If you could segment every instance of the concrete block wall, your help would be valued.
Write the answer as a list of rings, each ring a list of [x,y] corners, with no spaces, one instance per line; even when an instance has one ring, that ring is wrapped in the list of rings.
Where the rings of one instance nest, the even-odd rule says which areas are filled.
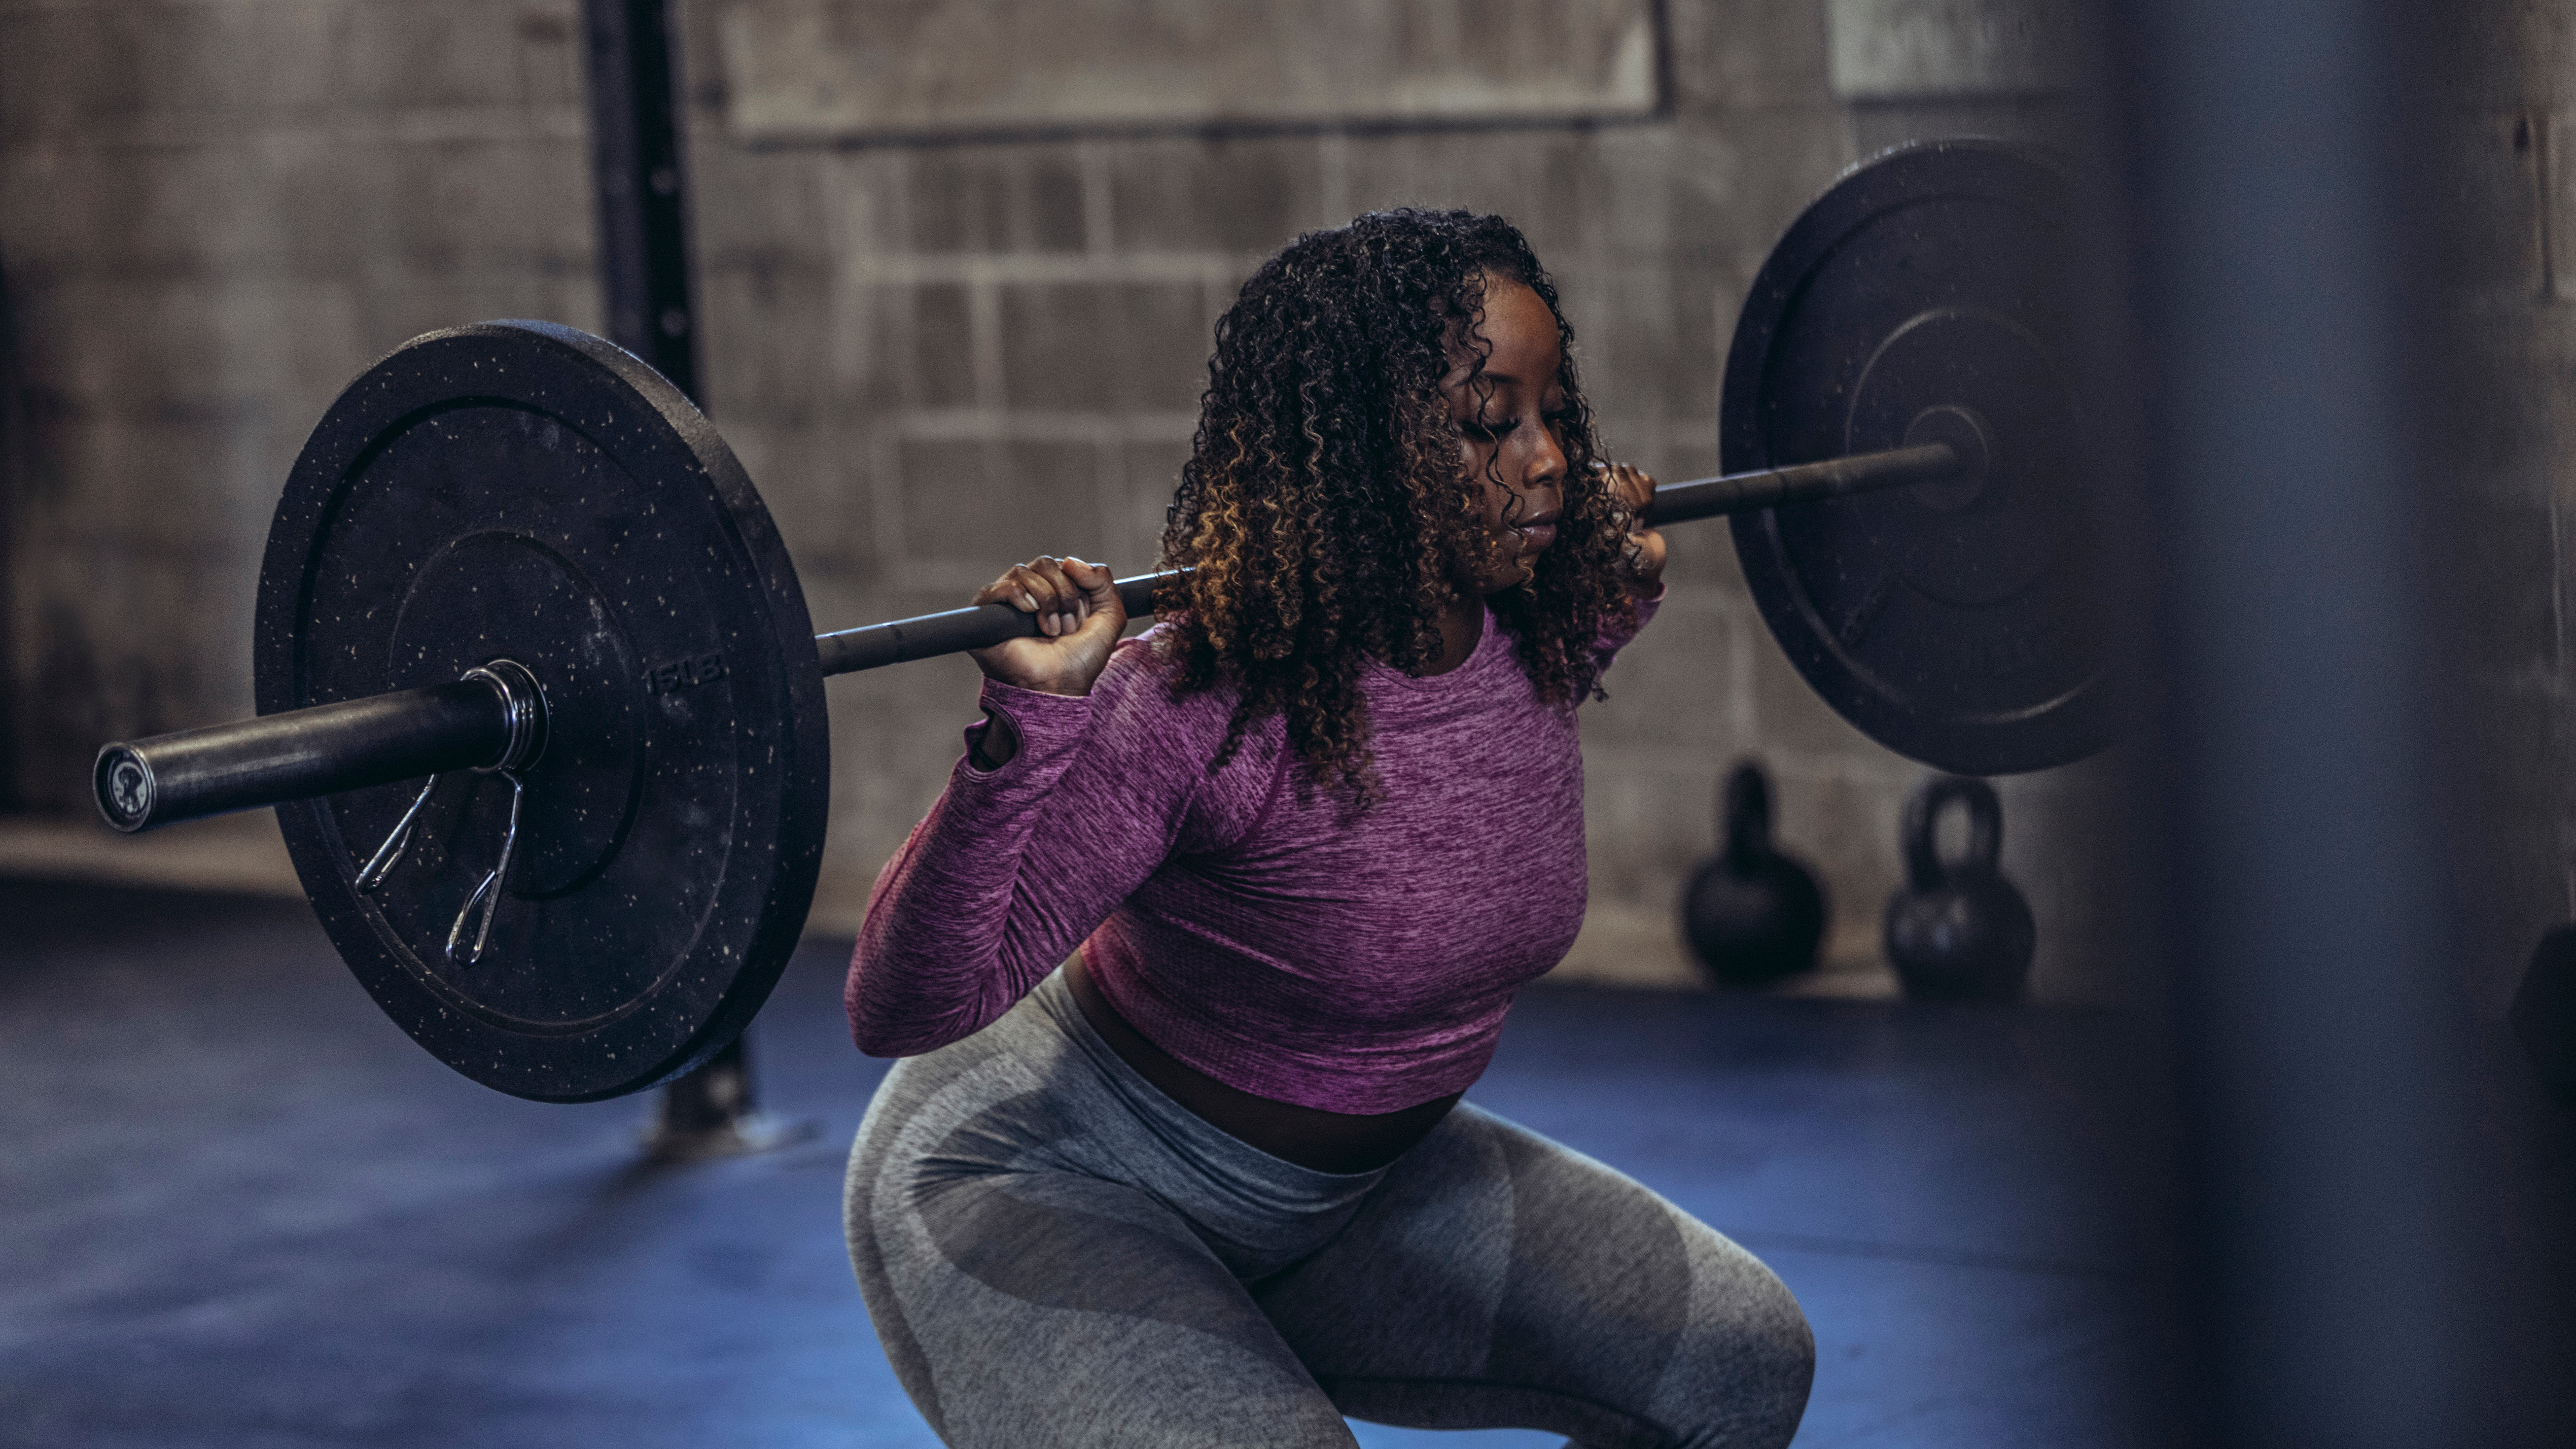
[[[1716,471],[1718,378],[1740,299],[1780,230],[1849,163],[1903,138],[1976,132],[2063,138],[2066,109],[2042,99],[1844,101],[1833,90],[1825,4],[1673,0],[1663,8],[1669,93],[1663,115],[1620,124],[1156,134],[797,146],[750,144],[730,133],[715,7],[686,8],[691,170],[706,400],[783,526],[820,628],[953,605],[1015,557],[1066,550],[1144,569],[1189,436],[1212,323],[1257,260],[1301,231],[1399,202],[1490,208],[1519,220],[1561,282],[1609,444],[1670,480]],[[245,709],[250,593],[269,506],[303,433],[341,383],[382,349],[426,327],[503,314],[597,324],[573,8],[562,0],[0,0],[0,251],[32,422],[9,508],[18,788],[32,804],[75,809],[97,739],[227,716]],[[1715,783],[1736,756],[1758,754],[1776,775],[1784,840],[1821,867],[1836,907],[1838,956],[1866,968],[1896,865],[1900,800],[1926,771],[1867,742],[1806,691],[1752,609],[1721,526],[1675,532],[1672,600],[1586,719],[1594,909],[1569,973],[1643,983],[1691,980],[1673,925],[1681,881],[1713,844]],[[944,781],[974,694],[972,664],[957,658],[835,681],[833,838],[817,923],[854,921],[870,877]],[[2086,848],[2101,773],[2083,766],[2005,782],[2007,859],[2041,919],[2043,996],[2102,996],[2117,942]]]
[[[425,6],[370,0],[111,0],[0,4],[0,272],[12,321],[13,438],[7,488],[8,727],[17,759],[13,793],[34,807],[80,809],[88,758],[112,734],[183,727],[249,712],[249,624],[257,568],[276,494],[308,428],[351,376],[409,335],[477,317],[530,314],[597,326],[578,39],[571,0],[464,0]]]
[[[2463,956],[2458,970],[2476,1009],[2502,1012],[2541,933],[2576,916],[2576,548],[2576,7],[2559,0],[2477,0],[2447,17],[2451,52],[2434,58],[2429,239],[2444,269],[2443,318],[2422,340],[2442,350],[2424,413],[2428,457],[2427,571],[2440,607],[2435,678],[2444,697],[2434,740],[2453,831],[2449,854]]]

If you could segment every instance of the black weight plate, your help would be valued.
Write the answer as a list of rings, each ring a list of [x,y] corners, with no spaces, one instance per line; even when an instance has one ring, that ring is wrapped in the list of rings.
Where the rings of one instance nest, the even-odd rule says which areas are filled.
[[[499,855],[512,800],[507,778],[465,771],[438,780],[407,851],[375,891],[359,893],[354,877],[421,791],[414,781],[279,808],[295,867],[330,937],[368,991],[404,1031],[458,1071],[505,1093],[553,1102],[597,1099],[644,1088],[691,1068],[734,1037],[772,989],[809,909],[824,834],[828,754],[821,679],[806,608],[787,555],[749,479],[711,426],[666,379],[609,343],[552,323],[494,322],[430,334],[406,344],[359,377],[332,406],[303,448],[276,513],[261,577],[254,676],[262,714],[457,678],[464,669],[506,656],[534,671],[549,704],[545,752],[525,771],[517,854],[481,960],[449,959],[449,928]]]
[[[1800,216],[1768,259],[1737,322],[1722,398],[1722,465],[1731,473],[1901,446],[1927,410],[1965,407],[1984,417],[1995,455],[1983,487],[1933,484],[1735,515],[1731,525],[1743,571],[1768,625],[1807,682],[1845,719],[1895,752],[1957,774],[1988,775],[2041,769],[2087,756],[2108,742],[2114,725],[2103,619],[2091,589],[2095,531],[2085,495],[2072,342],[2073,204],[2069,179],[2049,161],[1993,142],[1942,142],[1896,150],[1849,173]]]

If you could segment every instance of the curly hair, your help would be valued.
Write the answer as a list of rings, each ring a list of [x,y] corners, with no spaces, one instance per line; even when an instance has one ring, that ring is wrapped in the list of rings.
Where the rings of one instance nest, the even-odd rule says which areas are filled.
[[[1624,511],[1591,464],[1599,448],[1555,288],[1519,230],[1499,216],[1402,208],[1362,216],[1346,227],[1307,233],[1258,268],[1218,326],[1192,452],[1169,510],[1162,546],[1164,566],[1194,570],[1157,601],[1170,620],[1175,696],[1231,685],[1238,697],[1215,769],[1236,753],[1250,728],[1276,713],[1315,783],[1347,785],[1363,805],[1378,795],[1361,684],[1367,658],[1415,673],[1441,654],[1440,618],[1460,579],[1483,576],[1493,545],[1441,385],[1462,347],[1476,359],[1468,385],[1478,387],[1491,347],[1480,330],[1488,278],[1528,285],[1556,316],[1561,347],[1559,445],[1567,461],[1557,536],[1528,581],[1487,600],[1513,639],[1518,660],[1543,700],[1566,707],[1600,695],[1593,646],[1608,622],[1634,617],[1617,569],[1626,547]]]

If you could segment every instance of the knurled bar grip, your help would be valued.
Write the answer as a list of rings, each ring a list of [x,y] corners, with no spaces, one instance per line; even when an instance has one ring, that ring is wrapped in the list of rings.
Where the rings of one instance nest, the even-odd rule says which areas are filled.
[[[1658,488],[1647,512],[1648,521],[1657,525],[1925,482],[1945,476],[1959,467],[1959,455],[1947,444],[1937,443],[1680,483]],[[836,675],[989,646],[1041,633],[1035,616],[1008,604],[993,603],[819,635],[815,640],[824,675]],[[1155,593],[1186,570],[1117,579],[1115,586],[1130,617],[1151,613]]]
[[[511,711],[494,685],[471,678],[104,746],[94,766],[94,789],[101,814],[118,830],[131,832],[163,824],[494,764],[512,748]]]
[[[116,829],[126,831],[464,769],[494,767],[515,749],[508,695],[494,683],[470,679],[269,715],[262,718],[104,746],[95,765],[94,788],[100,812]],[[1949,445],[1936,443],[1659,487],[1646,516],[1661,524],[1931,481],[1960,469],[1960,457]],[[985,647],[1040,632],[1035,616],[1006,604],[988,604],[820,635],[814,640],[823,674],[833,675]],[[1119,579],[1115,585],[1130,616],[1151,613],[1156,594],[1176,572]]]
[[[815,641],[824,675],[836,675],[990,646],[1041,632],[1034,615],[1007,604],[992,603],[819,635]],[[1140,617],[1153,611],[1153,595],[1161,585],[1187,571],[1171,571],[1116,580],[1114,585],[1129,616]]]
[[[1678,483],[1658,488],[1647,511],[1647,522],[1659,525],[1830,498],[1936,480],[1960,467],[1959,454],[1947,443],[1932,443],[1777,468]]]

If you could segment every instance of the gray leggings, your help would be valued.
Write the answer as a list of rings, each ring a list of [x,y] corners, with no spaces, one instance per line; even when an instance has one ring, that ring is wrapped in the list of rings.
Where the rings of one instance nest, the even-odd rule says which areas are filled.
[[[1275,1159],[1215,1129],[1150,1086],[1095,1034],[1057,975],[980,1034],[896,1066],[878,1091],[855,1142],[844,1201],[851,1257],[875,1326],[898,1377],[933,1428],[951,1446],[1352,1446],[1342,1415],[1423,1428],[1532,1427],[1600,1449],[1785,1445],[1797,1428],[1812,1377],[1813,1341],[1796,1301],[1759,1261],[1626,1176],[1465,1103],[1391,1167],[1358,1176],[1321,1173]]]

